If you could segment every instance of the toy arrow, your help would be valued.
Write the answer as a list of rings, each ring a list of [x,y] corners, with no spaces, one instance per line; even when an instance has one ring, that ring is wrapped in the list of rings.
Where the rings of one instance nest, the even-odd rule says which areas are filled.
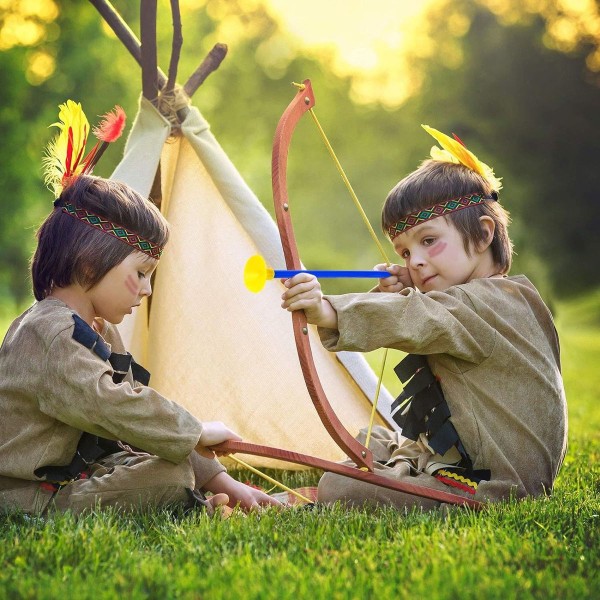
[[[255,293],[261,292],[267,280],[276,278],[280,279],[285,278],[290,278],[300,273],[308,273],[320,278],[386,278],[391,275],[387,271],[365,270],[310,270],[306,269],[294,270],[275,270],[267,266],[263,257],[258,254],[249,258],[244,269],[244,282],[247,289]]]

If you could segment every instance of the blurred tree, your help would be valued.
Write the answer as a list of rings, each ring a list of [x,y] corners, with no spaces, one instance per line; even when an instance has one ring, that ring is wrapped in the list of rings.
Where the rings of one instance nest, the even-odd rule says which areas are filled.
[[[98,16],[89,4],[43,0],[23,2],[11,0],[4,3],[0,19],[0,127],[3,143],[0,147],[0,185],[5,195],[0,221],[0,302],[21,305],[30,298],[28,261],[34,246],[34,228],[49,211],[54,197],[44,187],[41,166],[42,149],[55,133],[47,127],[57,121],[58,105],[69,98],[81,101],[91,122],[118,102],[133,107],[137,93],[136,84],[114,65],[122,58],[122,50],[102,33],[102,26]],[[104,161],[104,169],[118,160],[118,151]]]
[[[600,84],[600,3],[594,0],[480,0],[478,2],[496,15],[501,25],[507,26],[529,24],[536,20],[544,22],[544,30],[540,39],[545,46],[569,55],[583,57],[587,80]]]
[[[503,200],[519,223],[513,230],[518,253],[515,267],[527,266],[527,262],[540,266],[542,258],[553,289],[560,295],[573,294],[600,284],[600,273],[591,258],[600,254],[600,205],[598,198],[600,175],[596,165],[600,159],[600,127],[596,114],[600,101],[600,88],[586,74],[587,47],[575,48],[568,56],[543,44],[547,32],[543,18],[530,15],[526,21],[500,26],[492,13],[473,2],[461,0],[446,3],[446,10],[440,10],[428,17],[431,39],[438,40],[437,51],[418,65],[427,74],[421,95],[412,101],[421,107],[422,117],[445,131],[454,131],[504,178]],[[450,24],[462,20],[464,24],[459,34],[453,33]]]
[[[331,55],[325,51],[307,58],[298,41],[285,34],[260,1],[251,0],[181,0],[184,43],[178,78],[183,83],[216,41],[228,43],[229,53],[219,70],[204,83],[193,100],[209,121],[218,140],[266,207],[271,210],[270,158],[272,138],[278,118],[296,91],[288,83],[310,77],[316,94],[318,116],[374,226],[378,230],[380,207],[389,189],[425,157],[432,143],[418,125],[424,121],[445,131],[456,131],[481,158],[494,166],[506,185],[501,199],[516,217],[513,232],[519,253],[514,270],[524,269],[538,284],[545,271],[562,294],[598,284],[599,276],[590,258],[598,251],[599,206],[596,200],[598,148],[596,111],[599,91],[590,75],[590,42],[585,36],[566,53],[545,46],[552,17],[533,10],[525,20],[511,20],[500,8],[518,4],[512,0],[438,1],[416,33],[411,62],[421,87],[419,94],[397,109],[352,104],[352,79],[335,77],[330,70]],[[0,297],[23,302],[28,296],[27,260],[34,246],[33,226],[48,212],[53,197],[43,186],[40,164],[42,150],[52,134],[46,127],[56,120],[57,106],[69,97],[82,102],[90,122],[119,102],[133,118],[141,85],[140,69],[89,3],[60,0],[4,0],[0,21],[0,126],[4,142],[0,147],[0,182],[7,196],[0,217]],[[300,123],[290,151],[289,180],[294,221],[304,263],[314,268],[364,268],[382,260],[367,233],[309,118]],[[159,64],[167,70],[172,32],[168,0],[160,0],[158,26]],[[138,31],[139,3],[122,0],[113,2],[134,31]],[[105,155],[96,173],[109,175],[120,156],[118,147]],[[327,282],[327,291],[351,291],[356,282]],[[577,201],[577,214],[569,207]]]

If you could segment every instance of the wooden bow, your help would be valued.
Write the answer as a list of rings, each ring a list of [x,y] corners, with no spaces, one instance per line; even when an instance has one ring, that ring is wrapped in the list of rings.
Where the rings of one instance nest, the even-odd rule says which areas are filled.
[[[298,270],[303,268],[301,263],[293,229],[287,191],[287,160],[289,147],[295,127],[302,115],[315,105],[315,101],[310,81],[305,79],[304,86],[289,105],[280,119],[275,134],[272,157],[272,181],[275,210],[287,269]],[[372,453],[355,439],[345,428],[333,410],[321,385],[314,362],[308,334],[308,324],[303,311],[293,311],[292,317],[294,336],[302,370],[309,394],[320,418],[328,432],[340,448],[360,467],[364,467],[369,471],[373,471],[373,462]]]
[[[371,451],[356,440],[345,428],[330,405],[317,373],[309,341],[307,320],[303,311],[293,311],[292,316],[294,336],[302,370],[309,394],[320,418],[331,437],[358,467],[350,466],[292,451],[245,442],[228,441],[213,447],[216,452],[241,453],[278,459],[315,468],[371,483],[378,486],[446,503],[481,508],[482,504],[478,501],[451,493],[395,480],[373,473],[373,459]],[[302,87],[280,118],[275,134],[272,157],[272,179],[274,203],[287,269],[294,270],[302,269],[292,224],[287,189],[287,160],[289,147],[294,130],[301,117],[316,104],[310,81],[305,79]]]

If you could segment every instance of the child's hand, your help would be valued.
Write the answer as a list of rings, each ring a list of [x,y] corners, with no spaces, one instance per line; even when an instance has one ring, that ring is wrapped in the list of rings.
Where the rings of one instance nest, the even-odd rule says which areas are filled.
[[[378,286],[377,286],[380,292],[396,293],[401,291],[407,287],[414,287],[411,277],[407,268],[403,266],[395,264],[389,265],[383,264],[379,264],[374,267],[374,270],[386,271],[390,273],[391,277],[381,278]]]
[[[291,312],[298,310],[303,310],[309,323],[322,327],[334,329],[337,328],[337,314],[329,302],[323,298],[319,282],[315,276],[308,273],[300,273],[289,279],[284,281],[284,286],[289,289],[282,296],[283,301],[281,306]]]
[[[222,493],[226,494],[229,498],[228,506],[231,508],[238,506],[246,512],[257,509],[262,506],[281,506],[281,503],[260,490],[254,488],[244,484],[234,479],[225,472],[220,472],[205,485],[204,489],[215,494]]]
[[[243,439],[240,436],[227,427],[221,422],[203,422],[203,430],[195,450],[201,455],[208,458],[215,458],[215,453],[206,448],[223,442],[229,440],[241,441]]]

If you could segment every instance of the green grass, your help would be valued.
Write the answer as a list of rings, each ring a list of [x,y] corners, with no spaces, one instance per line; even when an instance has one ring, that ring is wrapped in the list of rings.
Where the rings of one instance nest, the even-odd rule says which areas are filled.
[[[200,514],[174,517],[166,512],[124,516],[109,511],[75,520],[67,514],[47,519],[33,519],[18,515],[0,518],[0,598],[161,598],[435,598],[515,598],[600,598],[600,293],[558,307],[557,321],[562,343],[563,370],[569,406],[569,450],[552,497],[491,506],[479,514],[456,509],[445,515],[412,513],[406,517],[386,508],[371,512],[342,510],[338,508],[298,509],[244,516],[236,513],[227,521],[211,520]],[[316,481],[317,473],[283,473],[285,483],[302,485]],[[397,384],[386,374],[390,387]],[[254,478],[240,472],[242,480]],[[379,363],[378,354],[369,358]]]

